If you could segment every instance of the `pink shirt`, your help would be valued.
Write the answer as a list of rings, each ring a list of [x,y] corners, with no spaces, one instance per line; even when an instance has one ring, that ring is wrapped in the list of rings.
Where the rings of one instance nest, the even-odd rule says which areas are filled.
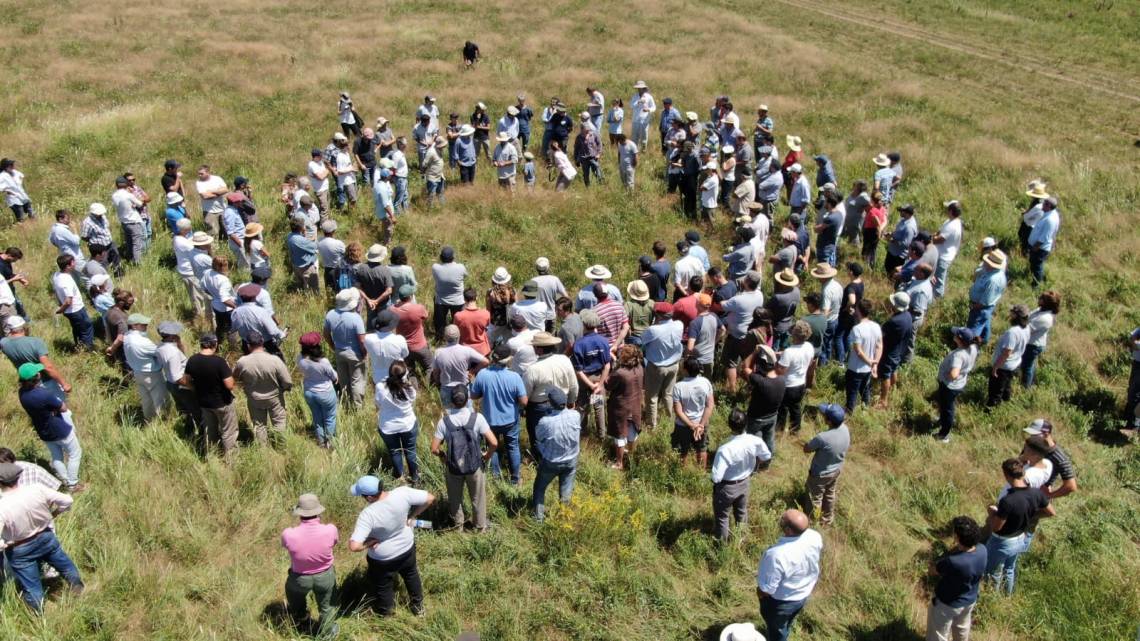
[[[285,529],[282,534],[282,545],[291,555],[291,568],[294,573],[305,575],[316,574],[328,570],[333,564],[333,548],[339,539],[337,527],[333,524],[324,524],[318,518],[300,522],[297,526]]]

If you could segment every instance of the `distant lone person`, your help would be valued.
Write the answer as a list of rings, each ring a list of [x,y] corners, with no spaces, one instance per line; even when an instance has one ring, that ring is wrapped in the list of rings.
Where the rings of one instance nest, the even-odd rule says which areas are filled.
[[[466,41],[462,50],[463,61],[466,69],[472,68],[480,60],[480,50],[478,45],[471,41]]]

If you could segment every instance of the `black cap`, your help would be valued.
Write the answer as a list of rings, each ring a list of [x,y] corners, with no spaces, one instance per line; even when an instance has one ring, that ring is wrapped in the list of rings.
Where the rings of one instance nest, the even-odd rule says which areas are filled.
[[[445,262],[453,261],[455,255],[454,248],[450,246],[444,246],[441,250],[440,255],[440,259]]]
[[[267,266],[259,266],[252,269],[250,273],[252,278],[260,280],[268,280],[272,275],[271,269]]]
[[[695,230],[690,230],[685,233],[685,238],[688,242],[693,243],[698,243],[701,238],[700,234]]]
[[[234,178],[234,183],[235,189],[239,189],[249,184],[249,182],[247,178],[243,176],[238,176]]]
[[[200,336],[199,341],[200,346],[205,347],[212,347],[218,345],[218,339],[216,335],[212,333],[207,333]]]
[[[165,160],[164,167],[167,169],[176,169],[181,167],[181,163],[176,160],[172,159]]]
[[[313,148],[312,150],[311,148],[311,156],[315,157],[319,156],[323,155],[321,150],[317,148]]]

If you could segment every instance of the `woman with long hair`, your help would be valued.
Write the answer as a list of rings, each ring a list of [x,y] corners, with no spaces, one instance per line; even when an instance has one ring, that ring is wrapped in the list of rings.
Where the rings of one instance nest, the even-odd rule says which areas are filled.
[[[303,396],[311,412],[313,430],[319,446],[328,449],[332,449],[332,440],[336,433],[337,415],[337,391],[338,377],[335,369],[328,359],[323,356],[321,335],[316,332],[309,332],[300,337],[300,358],[298,362],[298,368],[302,376],[303,386]]]
[[[949,443],[950,434],[956,423],[956,403],[959,396],[966,387],[968,376],[974,367],[978,354],[978,346],[981,341],[971,329],[963,327],[956,327],[951,329],[953,348],[943,359],[938,370],[938,384],[937,401],[939,408],[939,431],[936,435],[937,439],[944,443]]]
[[[492,278],[492,285],[486,295],[486,308],[490,314],[491,321],[488,333],[492,347],[510,338],[511,334],[509,323],[509,308],[517,299],[516,291],[511,284],[511,276],[505,267],[501,266],[494,271]]]
[[[243,248],[251,270],[263,266],[268,267],[270,254],[266,251],[261,236],[263,231],[263,227],[260,223],[254,222],[247,224],[244,231]]]
[[[612,101],[610,110],[608,112],[606,118],[610,143],[614,145],[619,144],[618,135],[623,133],[624,115],[624,104],[622,99],[618,98]]]
[[[1038,307],[1029,314],[1029,321],[1030,339],[1025,349],[1021,365],[1021,378],[1024,387],[1031,387],[1035,382],[1036,367],[1038,359],[1045,349],[1049,333],[1054,324],[1056,315],[1060,312],[1061,297],[1058,292],[1050,290],[1040,294],[1038,298]]]
[[[390,366],[387,380],[376,385],[375,390],[375,401],[378,408],[378,427],[380,435],[390,455],[396,478],[403,478],[406,470],[410,475],[412,485],[418,484],[420,480],[416,444],[416,439],[418,432],[418,420],[414,411],[414,403],[417,393],[408,376],[408,368],[404,360],[396,360]]]
[[[615,453],[615,462],[611,468],[621,470],[625,468],[626,455],[632,453],[641,425],[641,408],[643,396],[643,381],[642,354],[638,346],[626,344],[619,348],[616,369],[612,370],[605,384],[608,396],[607,409],[607,423],[609,435],[614,439]]]

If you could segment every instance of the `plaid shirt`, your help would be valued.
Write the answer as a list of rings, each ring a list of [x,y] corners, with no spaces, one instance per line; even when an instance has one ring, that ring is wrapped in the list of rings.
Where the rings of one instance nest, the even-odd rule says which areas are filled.
[[[83,221],[80,231],[81,238],[88,242],[89,245],[95,244],[99,245],[112,246],[114,243],[111,231],[105,216],[100,218],[88,215]]]
[[[22,469],[17,485],[24,486],[35,484],[42,485],[53,490],[58,490],[62,484],[62,482],[39,465],[21,461],[16,461],[15,465]]]

